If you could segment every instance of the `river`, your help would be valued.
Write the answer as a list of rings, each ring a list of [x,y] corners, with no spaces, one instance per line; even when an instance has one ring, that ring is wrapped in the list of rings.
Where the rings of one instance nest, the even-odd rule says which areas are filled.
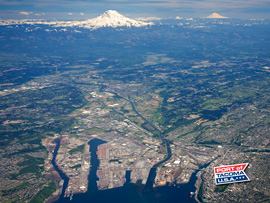
[[[141,190],[144,192],[150,192],[153,188],[154,181],[156,176],[156,171],[157,167],[164,163],[170,159],[172,155],[170,146],[169,141],[165,138],[160,130],[154,125],[139,113],[136,108],[133,102],[127,98],[121,96],[115,92],[109,91],[104,91],[110,93],[111,93],[127,101],[131,104],[133,111],[146,122],[159,133],[159,137],[162,141],[163,142],[162,144],[166,147],[167,153],[166,157],[162,160],[161,161],[154,164],[149,173],[147,181],[143,189]]]

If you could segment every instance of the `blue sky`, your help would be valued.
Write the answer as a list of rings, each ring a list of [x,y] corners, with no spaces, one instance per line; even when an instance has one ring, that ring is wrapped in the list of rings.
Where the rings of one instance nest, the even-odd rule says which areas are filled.
[[[112,9],[132,18],[143,17],[160,17],[173,18],[177,16],[184,17],[204,17],[209,15],[214,12],[216,12],[224,16],[235,18],[270,18],[270,0],[167,0],[169,1],[161,0],[134,0],[130,1],[126,0],[0,0],[0,19],[17,19],[26,18],[31,19],[35,18],[50,19],[85,19],[94,17],[108,10]]]

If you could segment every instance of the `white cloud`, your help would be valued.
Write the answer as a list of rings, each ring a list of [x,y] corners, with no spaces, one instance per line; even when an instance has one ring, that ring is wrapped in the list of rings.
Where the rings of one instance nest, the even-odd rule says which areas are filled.
[[[175,19],[179,20],[184,19],[182,17],[176,16]]]
[[[21,15],[30,15],[32,13],[30,12],[20,12]]]
[[[162,18],[154,17],[147,17],[145,18],[137,18],[137,20],[142,21],[147,21],[158,20],[162,20]]]
[[[68,15],[73,15],[73,13],[68,13]]]
[[[84,13],[80,13],[81,17],[82,16],[86,15]]]
[[[44,13],[37,13],[34,15],[39,16],[44,16],[46,14]]]

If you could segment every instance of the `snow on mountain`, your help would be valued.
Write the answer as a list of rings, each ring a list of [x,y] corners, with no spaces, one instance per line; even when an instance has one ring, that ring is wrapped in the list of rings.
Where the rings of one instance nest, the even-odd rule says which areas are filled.
[[[227,18],[229,17],[222,16],[217,13],[212,13],[212,14],[204,18],[216,19],[220,19],[223,18],[221,19]]]
[[[87,28],[91,28],[110,27],[140,27],[149,25],[153,25],[153,23],[148,23],[140,21],[137,21],[126,17],[114,10],[109,10],[107,11],[101,15],[95,18],[84,21],[85,25],[84,23],[83,27]]]
[[[25,24],[39,24],[50,25],[56,27],[78,27],[90,29],[94,30],[103,27],[114,27],[112,28],[121,27],[141,27],[151,25],[155,25],[151,22],[144,22],[135,20],[128,18],[114,10],[109,10],[107,11],[101,15],[95,18],[82,21],[49,21],[47,22],[39,20],[12,20],[0,21],[0,25],[4,25]]]

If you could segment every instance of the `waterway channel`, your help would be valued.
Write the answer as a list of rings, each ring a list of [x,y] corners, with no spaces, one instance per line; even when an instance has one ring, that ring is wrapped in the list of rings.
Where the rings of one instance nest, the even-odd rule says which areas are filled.
[[[60,182],[63,183],[62,187],[62,191],[60,197],[61,198],[63,198],[65,193],[65,191],[68,185],[69,179],[62,171],[63,170],[60,170],[58,166],[55,162],[56,157],[60,146],[60,141],[62,140],[58,139],[55,139],[54,141],[56,144],[56,146],[53,153],[53,157],[51,162],[55,169],[58,173],[63,181]]]
[[[195,183],[197,179],[196,175],[199,170],[193,173],[190,179],[189,183],[185,184],[168,186],[157,187],[148,192],[138,192],[141,186],[132,183],[128,183],[121,187],[112,189],[104,190],[98,190],[96,181],[98,177],[96,176],[96,172],[99,165],[99,161],[96,154],[97,149],[98,145],[102,144],[105,142],[98,139],[94,139],[89,142],[91,155],[91,168],[90,173],[88,179],[88,191],[83,194],[74,194],[72,200],[68,197],[61,196],[57,202],[58,203],[69,203],[67,202],[80,203],[86,202],[93,203],[194,203],[196,202],[194,198],[190,198],[190,191],[196,192]],[[202,168],[206,166],[202,166]]]

